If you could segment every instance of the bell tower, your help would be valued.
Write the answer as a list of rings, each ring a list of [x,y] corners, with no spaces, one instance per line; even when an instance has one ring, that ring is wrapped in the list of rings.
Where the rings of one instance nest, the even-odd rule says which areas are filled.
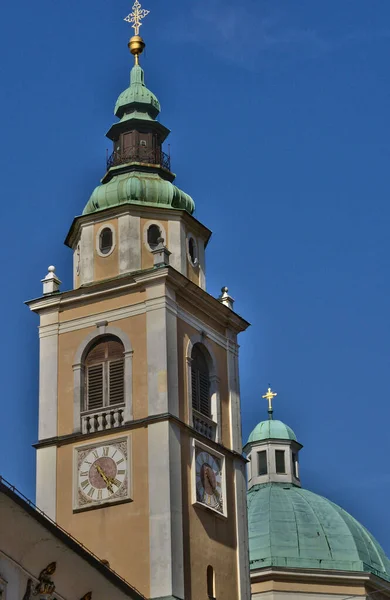
[[[141,20],[147,13],[136,0],[128,20],[136,30],[128,45],[135,58],[128,88],[119,95],[115,108],[116,121],[106,134],[114,145],[101,183],[93,192],[81,216],[75,218],[65,239],[74,256],[73,290],[59,291],[60,282],[51,266],[45,279],[43,296],[27,303],[40,318],[39,440],[37,447],[37,506],[147,597],[162,600],[200,600],[212,598],[250,600],[246,505],[245,461],[242,451],[237,337],[249,324],[233,311],[233,301],[225,287],[220,298],[213,298],[206,290],[205,250],[212,232],[192,215],[196,206],[190,196],[175,186],[170,158],[162,149],[169,130],[157,120],[161,104],[147,87],[139,58],[146,44],[139,35]]]

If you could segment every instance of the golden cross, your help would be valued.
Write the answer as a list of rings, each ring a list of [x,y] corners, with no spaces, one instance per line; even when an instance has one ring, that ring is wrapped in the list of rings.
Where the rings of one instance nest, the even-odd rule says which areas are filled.
[[[269,414],[272,414],[273,410],[272,403],[273,398],[277,396],[277,393],[273,392],[272,393],[271,387],[268,387],[268,390],[266,394],[261,397],[268,400],[268,410]]]
[[[146,17],[149,13],[151,12],[142,8],[139,0],[135,0],[135,2],[132,8],[133,10],[124,20],[129,23],[134,29],[134,34],[138,37],[140,28],[142,25],[142,19]]]

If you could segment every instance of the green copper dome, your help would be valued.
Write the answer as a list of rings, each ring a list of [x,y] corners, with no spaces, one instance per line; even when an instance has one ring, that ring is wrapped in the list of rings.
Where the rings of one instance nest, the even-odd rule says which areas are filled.
[[[294,431],[288,426],[282,422],[278,420],[267,420],[261,422],[254,428],[249,437],[247,443],[253,443],[269,439],[273,439],[290,440],[297,441]]]
[[[281,567],[370,572],[390,582],[390,562],[381,547],[375,539],[363,526],[344,510],[325,498],[291,484],[275,483],[269,483],[254,486],[247,492],[250,558],[250,569],[254,570],[266,567]]]
[[[128,173],[123,173],[116,175],[108,182],[97,187],[92,194],[82,214],[88,214],[100,210],[124,204],[136,204],[152,206],[156,206],[179,209],[183,209],[192,214],[195,207],[194,202],[191,197],[170,182],[161,178],[157,173],[148,173],[136,171]]]
[[[161,110],[160,104],[156,96],[151,91],[146,88],[144,81],[144,70],[138,65],[134,65],[131,71],[130,78],[130,86],[121,93],[116,103],[114,112],[117,117],[122,118],[125,113],[130,113],[138,110],[141,113],[146,113],[153,119],[155,119]]]

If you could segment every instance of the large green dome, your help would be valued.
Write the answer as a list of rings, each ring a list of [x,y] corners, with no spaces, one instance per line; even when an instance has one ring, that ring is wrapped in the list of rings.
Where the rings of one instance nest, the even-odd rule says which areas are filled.
[[[253,443],[270,439],[292,440],[297,441],[294,431],[280,420],[267,420],[261,422],[254,428],[249,437],[247,443]]]
[[[89,200],[82,214],[88,214],[100,210],[124,204],[137,204],[181,209],[186,210],[191,214],[194,210],[195,206],[194,202],[191,197],[169,181],[163,179],[156,173],[147,173],[135,171],[128,173],[124,173],[116,175],[108,182],[96,187]]]
[[[325,498],[291,484],[275,483],[268,483],[254,486],[248,492],[248,511],[250,562],[251,570],[269,567],[281,567],[370,572],[390,582],[390,562],[381,547],[375,539],[360,523],[344,510]]]

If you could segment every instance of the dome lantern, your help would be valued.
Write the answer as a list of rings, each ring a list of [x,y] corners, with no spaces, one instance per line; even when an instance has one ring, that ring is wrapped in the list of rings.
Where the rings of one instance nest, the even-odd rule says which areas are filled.
[[[268,419],[259,423],[252,431],[244,448],[248,459],[248,487],[249,491],[254,485],[269,483],[287,483],[300,487],[299,466],[298,455],[302,445],[298,442],[293,430],[281,421],[273,419],[272,399],[278,395],[269,388],[267,393],[262,397],[268,400]]]

